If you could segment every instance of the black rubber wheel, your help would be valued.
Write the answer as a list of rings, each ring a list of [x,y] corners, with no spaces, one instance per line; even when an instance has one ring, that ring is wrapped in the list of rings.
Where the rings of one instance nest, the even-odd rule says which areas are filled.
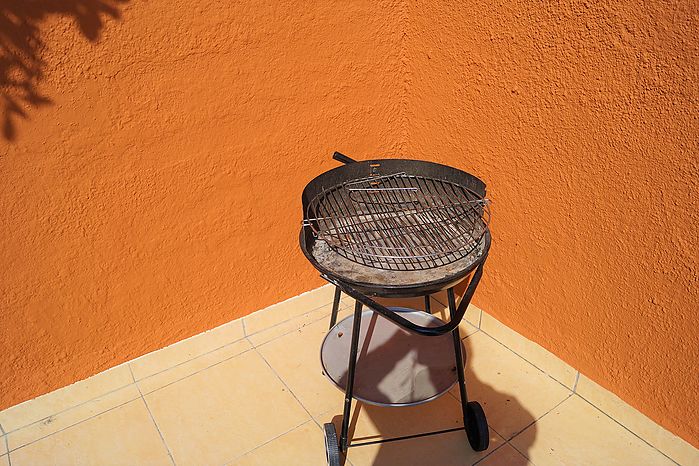
[[[341,465],[339,448],[335,429],[334,424],[330,423],[326,423],[324,426],[324,432],[327,466],[339,466]]]
[[[473,450],[478,452],[486,450],[489,445],[489,430],[485,414],[480,404],[475,401],[467,402],[466,411],[467,415],[466,424],[466,431],[469,442]]]

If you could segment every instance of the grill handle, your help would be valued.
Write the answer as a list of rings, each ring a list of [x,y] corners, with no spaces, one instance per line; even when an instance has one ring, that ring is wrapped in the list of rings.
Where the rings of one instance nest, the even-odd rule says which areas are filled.
[[[403,328],[413,333],[426,336],[438,336],[452,331],[459,325],[474,294],[477,286],[482,276],[484,264],[487,256],[482,259],[469,283],[466,291],[461,299],[454,315],[450,317],[449,322],[437,327],[425,327],[417,325],[401,316],[397,313],[380,304],[351,287],[324,274],[321,275],[322,278],[338,287],[346,294]]]
[[[357,163],[357,161],[337,151],[336,150],[333,154],[332,158],[345,164]]]

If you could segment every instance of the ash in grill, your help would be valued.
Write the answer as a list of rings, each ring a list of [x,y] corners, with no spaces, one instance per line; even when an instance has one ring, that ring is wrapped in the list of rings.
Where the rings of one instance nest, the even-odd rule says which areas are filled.
[[[426,270],[448,265],[467,256],[476,248],[486,231],[489,217],[488,201],[463,186],[449,181],[399,172],[388,175],[376,175],[347,181],[327,189],[323,188],[308,204],[304,225],[312,229],[316,237],[341,256],[360,265],[392,271],[409,271]],[[325,257],[321,243],[316,242],[320,247],[317,252]]]

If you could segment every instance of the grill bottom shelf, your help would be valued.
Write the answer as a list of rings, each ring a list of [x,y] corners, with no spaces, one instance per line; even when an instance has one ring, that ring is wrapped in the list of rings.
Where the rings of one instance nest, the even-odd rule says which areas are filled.
[[[408,406],[420,404],[435,399],[448,391],[457,381],[453,338],[450,333],[439,336],[425,336],[413,334],[403,329],[371,310],[363,310],[353,391],[353,398],[367,403],[382,406]],[[351,315],[338,323],[327,333],[321,348],[321,362],[324,373],[339,389],[345,390],[354,316]],[[445,323],[441,319],[425,312],[407,308],[391,307],[395,312],[401,312],[402,316],[416,324],[433,328]]]

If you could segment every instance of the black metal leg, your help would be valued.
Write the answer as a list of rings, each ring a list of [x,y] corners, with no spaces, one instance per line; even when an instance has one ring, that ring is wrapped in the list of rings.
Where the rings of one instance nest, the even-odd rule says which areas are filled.
[[[337,316],[338,311],[340,302],[341,294],[341,289],[336,286],[335,291],[331,316],[329,328],[332,328],[336,324]]]
[[[467,406],[468,400],[465,383],[464,370],[464,362],[459,327],[457,326],[452,332],[455,354],[457,374],[459,385],[462,409],[462,413],[465,427],[467,424]],[[450,317],[454,315],[456,308],[455,298],[453,288],[447,290],[450,314]]]
[[[431,314],[430,297],[431,296],[427,295],[424,297],[425,305],[425,312]]]
[[[344,405],[340,443],[340,448],[343,453],[347,451],[348,447],[348,432],[350,420],[351,403],[357,355],[362,313],[362,305],[358,300],[355,304],[355,308],[352,335],[347,377],[347,382]]]

